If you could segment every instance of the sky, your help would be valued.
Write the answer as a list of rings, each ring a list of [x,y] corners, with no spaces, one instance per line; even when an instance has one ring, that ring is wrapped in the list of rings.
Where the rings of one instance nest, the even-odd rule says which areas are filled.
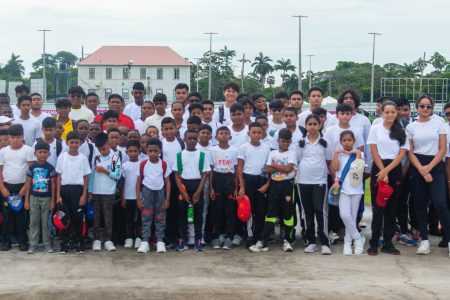
[[[0,22],[2,29],[0,45],[0,64],[5,64],[13,52],[25,61],[26,75],[32,70],[31,63],[42,56],[43,38],[38,29],[51,29],[46,38],[46,52],[53,54],[60,50],[69,51],[81,58],[82,45],[85,53],[92,53],[102,45],[167,45],[183,56],[193,60],[209,50],[209,36],[204,32],[218,32],[213,37],[213,52],[225,46],[236,51],[237,57],[233,64],[238,66],[237,60],[245,53],[246,57],[252,59],[261,51],[275,62],[279,58],[289,59],[298,66],[298,19],[291,16],[301,14],[309,17],[302,19],[302,37],[303,71],[309,70],[309,59],[305,56],[312,53],[312,71],[333,70],[338,61],[349,60],[360,62],[372,62],[372,37],[368,32],[379,32],[382,36],[377,36],[375,61],[378,65],[393,62],[402,64],[412,62],[426,53],[428,58],[436,51],[450,59],[450,41],[448,37],[450,2],[443,0],[422,1],[418,0],[337,0],[306,1],[302,0],[182,0],[134,0],[120,1],[89,0],[65,1],[43,0],[23,0],[19,1],[1,0],[0,5]],[[247,63],[246,71],[252,67]]]

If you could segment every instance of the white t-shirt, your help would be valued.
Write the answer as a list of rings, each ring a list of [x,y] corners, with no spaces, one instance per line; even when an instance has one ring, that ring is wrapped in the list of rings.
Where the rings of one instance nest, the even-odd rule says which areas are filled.
[[[224,111],[224,115],[223,122],[221,123],[223,126],[227,126],[231,124],[232,124],[231,118],[230,115],[230,108],[226,107],[226,105],[223,105]],[[214,111],[213,117],[212,119],[220,124],[220,117],[219,108],[216,108]]]
[[[184,150],[180,153],[182,153],[182,167],[181,178],[186,180],[197,179],[201,179],[202,174],[201,174],[199,169],[200,167],[200,153],[205,152],[199,150],[191,151]],[[204,161],[203,165],[202,172],[207,172],[211,170],[210,165],[210,158],[206,153],[204,156]],[[172,169],[178,172],[178,162],[175,156],[175,162]]]
[[[357,186],[355,187],[350,184],[349,176],[348,172],[347,175],[344,179],[343,183],[342,184],[341,192],[347,194],[347,195],[362,194],[364,193],[363,186],[363,182],[362,182]],[[351,155],[342,153],[338,155],[339,165],[339,169],[336,173],[336,177],[341,178],[341,175],[344,168],[350,156]],[[361,153],[362,157],[360,158],[364,159],[364,153]]]
[[[261,143],[268,146],[268,147],[272,149],[273,141],[273,137],[270,137],[269,135],[265,135],[267,136],[261,140]]]
[[[245,125],[244,129],[238,132],[233,130],[232,125],[228,125],[227,127],[229,128],[231,135],[231,140],[229,141],[229,145],[237,148],[238,147],[249,141],[248,131],[249,131],[248,127],[249,126]]]
[[[367,141],[367,145],[375,144],[377,147],[379,155],[382,160],[387,159],[394,159],[399,155],[400,149],[404,149],[409,150],[409,142],[407,138],[405,138],[405,144],[402,146],[400,146],[398,141],[394,140],[389,137],[390,133],[390,130],[387,130],[382,123],[381,124],[375,125],[371,127]]]
[[[140,161],[133,162],[129,161],[123,164],[122,169],[122,176],[125,180],[124,185],[124,198],[127,200],[136,200],[136,183],[137,177],[139,173]]]
[[[37,117],[32,114],[31,113],[30,111],[30,117],[38,121],[41,125],[42,127],[42,122],[45,118],[49,117],[53,117],[51,115],[45,112],[40,112],[42,113],[38,116]]]
[[[313,143],[311,143],[307,135],[305,139],[305,145],[303,148],[297,147],[298,172],[297,182],[301,184],[327,184],[327,173],[326,152],[326,148],[319,143],[320,137]]]
[[[218,140],[217,142],[216,137],[217,129],[222,126],[221,124],[213,120],[212,121],[208,123],[204,122],[202,123],[211,126],[212,130],[212,137],[210,143],[213,147],[214,146],[218,144]]]
[[[116,177],[113,178],[109,175],[107,175],[102,172],[98,172],[94,169],[90,179],[90,187],[89,189],[92,194],[101,195],[108,195],[115,194],[117,186],[117,179],[114,178],[120,178],[122,170],[122,163],[117,153],[116,153],[111,149],[109,154],[105,156],[101,154],[96,156],[94,166],[101,166],[107,170],[111,172],[115,171]]]
[[[79,148],[79,153],[82,154],[89,160],[90,152],[91,154],[90,148],[92,148],[92,158],[91,162],[87,161],[93,166],[94,165],[94,161],[96,156],[99,155],[99,151],[98,150],[93,143],[91,143],[86,141],[82,143]],[[67,147],[64,149],[68,151],[68,147]]]
[[[280,150],[274,150],[269,153],[266,163],[266,165],[271,165],[274,163],[278,165],[283,165],[288,166],[286,165],[293,164],[295,167],[297,164],[296,153],[290,150],[283,152],[278,151]],[[271,174],[271,179],[275,181],[282,181],[291,179],[295,177],[295,170],[291,171],[293,172],[287,173],[277,171]]]
[[[56,167],[57,159],[58,159],[57,152],[57,142],[55,138],[54,140],[50,145],[49,143],[50,149],[50,154],[47,160],[47,162],[51,164],[54,167]],[[58,154],[62,154],[62,153],[67,151],[67,147],[63,139],[61,142],[61,152]],[[34,142],[33,146],[32,144],[32,148],[34,151],[36,143],[38,142]]]
[[[436,119],[431,118],[426,122],[421,122],[417,121],[407,125],[406,130],[407,138],[413,141],[414,150],[412,151],[416,154],[429,155],[435,156],[439,151],[439,136],[444,134],[447,138],[447,125],[444,123]]]
[[[29,119],[25,120],[24,120],[19,117],[12,122],[14,124],[20,124],[23,126],[24,132],[24,140],[25,144],[31,147],[37,138],[40,138],[42,135],[41,125],[37,120],[30,117]]]
[[[333,125],[328,128],[325,133],[324,137],[327,142],[327,157],[326,155],[327,160],[332,160],[333,152],[338,149],[342,149],[342,146],[340,142],[340,133],[346,130],[350,130],[354,133],[355,138],[354,149],[359,147],[364,146],[364,139],[361,130],[357,128],[354,128],[351,126],[347,129],[342,128],[337,125]]]
[[[123,112],[123,114],[127,115],[128,116],[135,121],[141,118],[141,106],[137,105],[134,101],[128,104],[127,104]]]
[[[304,127],[305,127],[306,118],[313,113],[312,112],[310,109],[307,109],[299,114],[299,118],[297,122],[297,125]],[[324,128],[328,128],[330,126],[328,122],[331,120],[333,115],[330,113],[328,111],[326,117],[327,119],[324,125]]]
[[[213,167],[214,172],[223,173],[235,173],[235,166],[237,165],[238,155],[238,149],[230,146],[228,149],[222,149],[218,145],[213,147],[210,151],[210,160]]]
[[[364,141],[368,141],[367,140],[371,126],[372,125],[369,119],[365,116],[359,113],[356,113],[356,114],[352,116],[349,123],[351,127],[360,129],[363,135],[364,139]],[[335,114],[333,114],[331,118],[327,122],[328,127],[333,125],[337,125],[339,124],[339,120],[337,118]],[[376,119],[373,124],[374,125],[375,125],[375,121],[379,119]]]
[[[136,119],[138,120],[134,120],[135,129],[138,130],[138,131],[140,135],[144,134],[147,128],[147,126],[144,120],[143,122],[141,119]]]
[[[290,143],[289,149],[290,151],[294,151],[294,153],[295,153],[298,146],[298,142],[303,138],[303,135],[301,131],[297,126],[295,130],[292,134],[291,145]],[[279,132],[276,132],[273,138],[272,139],[272,144],[271,148],[274,149],[279,149],[279,145],[278,140]]]
[[[271,137],[274,137],[276,132],[277,132],[282,129],[286,127],[287,126],[283,123],[279,124],[274,123],[272,120],[269,120],[268,124],[267,135]]]
[[[151,116],[147,117],[145,121],[147,128],[150,126],[155,126],[161,133],[161,121],[166,117],[173,117],[171,113],[167,110],[164,116],[160,116],[160,115],[156,113]]]
[[[176,139],[170,142],[165,139],[162,139],[162,151],[163,155],[162,158],[167,162],[169,166],[173,166],[176,160],[177,154],[178,153],[182,151],[182,149],[179,141]]]
[[[69,114],[69,116],[73,121],[82,120],[86,120],[90,123],[93,122],[93,121],[95,117],[92,111],[89,109],[83,106],[82,106],[78,109],[71,108],[71,110]]]
[[[3,166],[3,171],[2,173],[4,182],[11,184],[20,184],[25,182],[26,174],[29,168],[29,162],[35,161],[34,153],[33,149],[27,145],[23,145],[20,149],[12,149],[10,145],[0,150],[0,166]]]
[[[259,146],[255,146],[248,142],[238,147],[238,159],[244,160],[243,173],[251,175],[261,175],[265,172],[263,170],[270,152],[270,148],[266,145],[261,143]]]
[[[88,160],[85,155],[79,154],[75,156],[70,155],[68,152],[65,152],[60,155],[57,162],[56,171],[57,173],[61,174],[61,185],[84,185],[84,179],[83,177],[91,173],[91,169],[89,166]]]
[[[10,107],[11,105],[12,112],[15,119],[19,118],[20,114],[21,116],[21,112],[20,109],[16,106],[18,105],[15,105],[11,104]]]
[[[167,163],[166,171],[163,176],[163,172],[162,161],[160,160],[156,163],[152,163],[149,159],[144,167],[143,174],[144,178],[143,181],[143,185],[149,189],[155,191],[161,190],[164,186],[164,178],[168,177],[172,172],[170,167]],[[139,175],[139,166],[136,174]]]

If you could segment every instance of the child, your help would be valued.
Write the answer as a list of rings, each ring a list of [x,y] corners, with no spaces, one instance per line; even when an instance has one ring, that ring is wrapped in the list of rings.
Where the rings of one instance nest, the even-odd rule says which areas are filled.
[[[253,228],[249,228],[248,233],[249,240],[247,246],[249,247],[261,240],[261,235],[264,225],[264,219],[266,212],[267,200],[265,194],[269,186],[269,182],[265,176],[264,169],[270,150],[268,146],[261,143],[262,133],[262,126],[256,122],[250,124],[248,134],[250,138],[249,142],[245,143],[238,148],[238,164],[237,171],[239,182],[239,196],[247,195],[250,198],[252,210],[252,219],[249,221]]]
[[[92,196],[95,216],[94,217],[94,240],[92,248],[95,252],[101,250],[100,224],[103,217],[105,225],[105,237],[106,241],[104,244],[106,250],[111,251],[115,251],[116,249],[112,240],[112,229],[113,207],[115,200],[117,181],[121,178],[122,164],[120,157],[111,149],[110,142],[106,133],[99,133],[95,140],[95,145],[99,152],[95,159],[93,167],[95,171],[90,175],[89,182],[89,192]]]
[[[187,240],[188,210],[193,210],[194,214],[195,238],[195,249],[198,251],[204,251],[204,245],[202,242],[202,226],[203,204],[203,190],[210,167],[209,158],[204,152],[196,149],[198,138],[198,134],[195,130],[187,129],[184,140],[186,144],[186,149],[178,153],[173,168],[175,175],[175,181],[183,200],[178,202],[179,212],[179,225],[178,240],[176,248],[177,251],[185,251],[185,241]]]
[[[89,124],[88,142],[94,143],[96,135],[102,131],[102,126],[101,124],[96,122],[93,122]]]
[[[355,150],[355,136],[353,132],[349,130],[345,130],[340,133],[339,140],[343,148],[339,148],[333,152],[332,160],[330,166],[331,171],[335,173],[335,181],[330,189],[335,189],[340,188],[339,207],[340,216],[345,226],[345,232],[343,254],[346,255],[352,255],[352,240],[354,240],[354,255],[362,255],[365,240],[364,236],[358,231],[356,222],[361,196],[364,193],[362,181],[358,186],[352,186],[348,175],[342,178],[344,168],[349,162],[350,157],[354,155],[356,159],[363,159],[363,153],[358,149]]]
[[[211,149],[211,168],[214,172],[210,172],[210,191],[212,210],[212,222],[214,227],[212,245],[213,249],[221,249],[230,250],[233,245],[232,240],[236,230],[237,219],[236,218],[236,201],[233,199],[236,194],[236,181],[235,172],[237,167],[238,151],[236,148],[229,146],[229,141],[231,137],[229,128],[222,126],[217,129],[216,138],[219,144]]]
[[[10,145],[0,150],[0,192],[7,202],[9,196],[16,195],[22,197],[26,195],[27,187],[25,184],[26,176],[29,166],[34,160],[34,156],[32,148],[23,144],[24,134],[24,127],[20,124],[13,124],[8,130]],[[3,224],[2,241],[1,251],[8,251],[12,248],[10,239],[14,229],[16,229],[19,242],[19,247],[20,251],[27,251],[27,239],[26,232],[27,228],[25,211],[23,207],[18,211],[13,210],[9,205],[5,207],[6,219]]]
[[[120,132],[118,128],[112,127],[107,130],[108,139],[111,150],[117,155],[119,156],[121,162],[124,163],[129,160],[129,159],[126,153],[118,148],[118,146],[120,139]]]
[[[248,97],[244,97],[240,99],[239,99],[238,103],[240,103],[244,108],[244,117],[245,115],[244,122],[246,126],[247,124],[247,126],[255,120],[255,117],[253,117],[254,109],[254,104],[252,99]]]
[[[292,138],[292,134],[289,129],[280,129],[278,137],[279,150],[273,150],[268,156],[265,168],[266,172],[270,175],[270,184],[267,204],[267,210],[263,230],[257,243],[249,248],[250,251],[255,252],[268,251],[268,242],[271,234],[275,227],[276,219],[281,213],[285,230],[283,246],[283,251],[288,252],[293,252],[291,244],[293,242],[294,206],[292,194],[293,194],[293,182],[295,175],[294,167],[297,163],[295,152],[289,149]]]
[[[198,131],[198,129],[202,124],[201,118],[197,116],[192,116],[188,118],[186,122],[187,128],[187,129],[196,130]]]
[[[255,122],[261,124],[263,131],[261,142],[262,143],[270,147],[271,147],[273,142],[272,141],[273,137],[269,136],[267,133],[267,131],[269,127],[268,120],[267,116],[263,115],[259,115],[259,116],[255,118]]]
[[[237,103],[231,106],[230,111],[230,115],[232,124],[228,126],[230,130],[231,135],[230,146],[239,147],[248,141],[248,126],[244,124],[244,108],[241,104]]]
[[[178,136],[183,136],[184,133],[187,129],[187,124],[186,126],[185,121],[183,118],[185,110],[183,102],[179,101],[176,101],[172,103],[171,107],[171,111],[173,118],[175,121],[176,127],[178,131]]]
[[[141,107],[141,117],[138,119],[134,121],[134,123],[136,130],[138,130],[140,134],[144,134],[147,127],[147,126],[144,121],[149,117],[155,114],[155,109],[154,104],[150,101],[144,101]]]
[[[111,128],[118,128],[119,120],[119,115],[116,111],[112,110],[107,110],[103,115],[102,122],[103,120],[103,127],[104,127],[106,131]]]
[[[161,93],[157,93],[153,98],[153,103],[155,107],[156,113],[151,116],[148,117],[145,121],[147,127],[152,125],[156,127],[157,127],[159,131],[161,128],[161,122],[163,118],[171,116],[170,112],[166,112],[167,102],[167,97],[165,94]]]
[[[289,96],[286,91],[281,91],[277,93],[276,93],[274,98],[280,100],[283,104],[284,108],[288,107],[289,105]]]
[[[98,153],[93,144],[88,141],[87,138],[89,130],[89,123],[85,120],[79,120],[74,124],[74,128],[77,133],[78,133],[80,140],[80,145],[78,151],[79,153],[84,155],[88,160],[89,165],[92,169],[94,162],[95,155],[99,154]],[[67,148],[66,146],[65,149]]]
[[[157,240],[157,253],[165,253],[166,249],[164,241],[165,235],[164,235],[166,220],[166,210],[169,206],[170,202],[170,193],[171,189],[169,176],[172,171],[165,161],[159,158],[162,150],[162,142],[158,139],[150,139],[147,144],[148,159],[141,162],[139,168],[136,184],[137,207],[142,211],[142,233],[143,241],[137,252],[142,253],[147,253],[150,249],[148,241],[151,235],[152,223],[155,227]]]
[[[120,137],[118,146],[116,147],[123,152],[126,152],[126,146],[128,139],[128,134],[129,130],[128,127],[124,126],[119,126],[118,128],[120,133]]]
[[[94,115],[92,111],[86,107],[82,106],[82,105],[84,101],[85,93],[82,87],[78,86],[73,86],[68,90],[69,100],[72,105],[71,110],[69,116],[72,120],[76,121],[81,119],[86,120],[89,122],[93,121],[95,116]]]
[[[292,107],[289,107],[284,109],[283,114],[283,121],[286,126],[286,128],[290,130],[292,134],[292,141],[289,147],[289,150],[296,151],[296,147],[297,147],[300,140],[302,139],[303,135],[301,130],[298,125],[297,127],[298,118],[296,109]],[[278,142],[278,132],[276,132],[272,140],[272,149],[278,149],[279,146],[277,140]]]
[[[56,120],[51,117],[46,117],[42,122],[42,126],[43,138],[34,143],[33,146],[34,148],[39,141],[43,141],[50,146],[49,151],[49,156],[46,161],[54,167],[56,167],[57,160],[59,156],[66,147],[65,143],[54,138],[56,126]]]
[[[273,100],[269,103],[269,107],[271,114],[272,115],[268,117],[269,121],[268,133],[270,137],[274,136],[276,132],[282,129],[286,126],[283,122],[283,114],[284,106],[282,101],[280,100]]]
[[[289,102],[289,106],[292,107],[296,108],[299,114],[302,112],[303,100],[304,95],[303,94],[301,91],[294,91],[290,93],[289,98],[290,98]]]
[[[317,228],[317,235],[321,244],[321,250],[324,255],[331,254],[329,241],[327,224],[328,218],[328,203],[326,202],[327,182],[327,171],[326,154],[327,142],[322,138],[320,117],[314,114],[310,114],[306,119],[306,128],[307,132],[304,133],[297,149],[298,171],[297,182],[300,195],[300,202],[305,218],[305,238],[307,245],[304,251],[306,253],[313,253],[319,250],[316,244],[316,236],[315,232]],[[315,221],[317,219],[317,227]]]
[[[0,150],[8,146],[9,146],[9,142],[8,129],[0,129]]]
[[[203,105],[200,103],[194,103],[190,104],[188,109],[190,118],[192,116],[196,116],[200,118],[201,120],[203,117],[204,108]]]
[[[139,141],[140,137],[140,134],[138,130],[130,130],[128,133],[127,137],[128,141],[132,141],[131,140],[135,141]],[[127,143],[128,145],[128,142]]]
[[[319,107],[317,108],[315,108],[312,112],[313,115],[315,115],[319,116],[320,122],[320,131],[325,130],[324,126],[327,121],[327,111],[325,108]],[[305,126],[306,128],[306,125]]]
[[[142,245],[142,240],[139,233],[140,231],[141,218],[140,209],[137,208],[136,203],[137,196],[136,195],[136,183],[139,171],[140,162],[138,158],[141,152],[141,147],[138,140],[129,140],[127,144],[127,154],[129,157],[129,161],[125,162],[122,167],[123,171],[122,173],[123,183],[121,202],[122,207],[126,209],[127,213],[126,224],[126,238],[124,246],[126,248],[133,248],[133,241],[136,249],[140,247],[136,245]]]
[[[209,151],[211,148],[210,142],[212,134],[212,129],[209,125],[203,124],[202,125],[198,127],[198,131],[199,135],[198,143],[196,147],[198,150]]]
[[[309,109],[304,111],[299,115],[298,124],[300,126],[304,127],[305,125],[305,121],[307,116],[311,114],[313,110],[319,107],[321,107],[323,99],[323,91],[321,88],[317,87],[313,87],[308,90],[308,97],[310,105]],[[329,113],[327,113],[327,119],[330,120],[332,119],[332,115]],[[327,123],[326,122],[324,128],[325,128],[329,127]]]
[[[56,122],[55,135],[55,139],[58,140],[63,141],[62,136],[64,132],[63,123],[62,121],[55,118]]]
[[[212,134],[211,145],[214,146],[218,144],[216,140],[216,134],[217,130],[221,125],[217,122],[212,119],[214,111],[214,102],[211,100],[206,99],[201,102],[203,106],[204,110],[203,111],[203,116],[202,120],[203,124],[205,124],[211,126],[212,130]]]
[[[41,128],[41,124],[35,119],[30,117],[31,103],[31,97],[27,96],[23,96],[18,99],[18,106],[20,110],[20,116],[16,117],[12,124],[21,124],[24,129],[24,140],[25,144],[31,147],[37,138],[40,138],[42,134]]]
[[[267,117],[267,108],[266,99],[264,95],[259,93],[254,93],[256,94],[253,94],[251,98],[252,98],[254,103],[255,109],[253,116],[256,117],[260,115],[266,115]]]
[[[73,238],[76,244],[75,249],[77,253],[84,254],[84,244],[82,236],[82,226],[84,213],[84,209],[87,200],[88,176],[91,172],[87,158],[83,155],[79,153],[80,139],[78,132],[73,131],[68,133],[66,139],[67,141],[68,151],[61,154],[57,161],[56,172],[58,173],[57,180],[56,202],[60,207],[70,218],[70,223],[69,227],[61,232],[61,236],[62,240],[60,254],[68,253],[69,249],[69,239]]]
[[[146,133],[142,135],[141,135],[139,139],[140,147],[140,152],[138,158],[139,161],[145,160],[148,158],[147,149],[147,144],[149,140],[149,139],[153,138],[148,134]]]
[[[56,111],[57,113],[56,120],[61,122],[61,125],[57,125],[57,129],[56,138],[58,139],[60,128],[60,126],[62,127],[61,140],[62,138],[65,142],[68,133],[74,130],[73,122],[71,118],[69,118],[69,114],[71,110],[71,102],[67,99],[63,98],[65,99],[58,99],[55,103]]]
[[[57,174],[54,166],[47,161],[50,154],[50,145],[44,141],[38,141],[35,146],[35,153],[36,160],[29,168],[27,175],[26,184],[28,188],[25,199],[25,209],[30,211],[29,245],[28,254],[35,254],[39,241],[40,234],[42,234],[42,239],[46,253],[53,253],[51,241],[50,231],[47,224],[49,211],[53,211],[55,206],[56,186],[56,178]],[[47,119],[55,120],[47,117]]]
[[[145,133],[150,134],[148,135],[152,138],[156,138],[158,139],[160,138],[160,134],[158,128],[157,128],[154,126],[150,126],[146,129]]]
[[[224,85],[223,90],[223,94],[225,98],[225,104],[215,109],[213,117],[213,120],[223,125],[227,126],[231,124],[230,113],[230,109],[232,105],[236,103],[238,94],[240,90],[239,85],[233,82],[231,82]]]

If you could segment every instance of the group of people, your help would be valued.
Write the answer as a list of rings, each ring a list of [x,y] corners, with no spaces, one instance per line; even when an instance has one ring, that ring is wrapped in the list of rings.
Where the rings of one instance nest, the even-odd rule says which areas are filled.
[[[126,105],[119,94],[109,94],[107,111],[98,112],[99,98],[95,93],[87,93],[78,85],[69,89],[68,98],[56,100],[56,116],[42,112],[43,100],[39,93],[30,94],[25,85],[16,87],[17,104],[11,104],[8,94],[0,94],[0,191],[3,199],[1,207],[1,251],[8,251],[15,243],[22,252],[34,253],[43,245],[46,252],[54,252],[55,240],[60,238],[60,253],[83,253],[89,242],[93,251],[115,251],[117,243],[145,254],[153,247],[159,254],[171,248],[181,252],[191,247],[202,252],[208,243],[214,249],[230,250],[244,243],[250,252],[265,252],[276,239],[275,228],[278,224],[283,252],[292,252],[298,238],[303,240],[305,253],[331,254],[332,245],[343,239],[343,255],[401,254],[396,243],[417,248],[417,254],[430,254],[429,233],[443,236],[439,246],[449,247],[450,217],[448,202],[450,191],[450,154],[447,137],[450,128],[444,119],[434,114],[434,99],[429,95],[421,95],[414,104],[419,117],[412,119],[408,100],[385,97],[377,99],[377,117],[372,124],[364,114],[359,113],[360,99],[354,90],[342,91],[333,115],[322,107],[323,91],[317,87],[310,88],[306,95],[299,91],[278,93],[268,104],[263,94],[242,95],[237,84],[228,82],[223,88],[225,103],[219,106],[195,92],[189,93],[189,86],[180,82],[175,88],[175,99],[169,106],[166,94],[156,93],[151,101],[146,100],[144,84],[136,82],[132,90],[134,101]],[[370,178],[372,216],[370,242],[361,232],[366,178]],[[238,215],[239,201],[248,201],[251,207],[250,217],[243,220]],[[444,114],[450,121],[450,103],[444,106]],[[304,96],[310,106],[303,110]]]

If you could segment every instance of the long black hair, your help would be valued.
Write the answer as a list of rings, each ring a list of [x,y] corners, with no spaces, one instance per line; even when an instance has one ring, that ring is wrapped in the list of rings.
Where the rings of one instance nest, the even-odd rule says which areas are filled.
[[[305,139],[307,135],[308,131],[304,128],[303,127],[302,134],[302,138],[299,142],[299,146],[302,148],[304,148],[306,142]],[[305,121],[305,125],[307,124],[310,119],[315,119],[318,123],[320,126],[320,118],[319,116],[314,114],[310,114],[306,119]],[[327,147],[327,143],[325,139],[323,139],[323,136],[321,128],[319,131],[319,144],[323,146],[325,148]]]
[[[390,129],[390,133],[389,137],[394,140],[398,141],[400,146],[404,146],[406,139],[406,134],[404,129],[400,123],[396,120],[395,120],[392,125]],[[384,101],[381,107],[381,111],[383,112],[386,106],[393,106],[396,110],[397,105],[394,102],[390,101]]]

